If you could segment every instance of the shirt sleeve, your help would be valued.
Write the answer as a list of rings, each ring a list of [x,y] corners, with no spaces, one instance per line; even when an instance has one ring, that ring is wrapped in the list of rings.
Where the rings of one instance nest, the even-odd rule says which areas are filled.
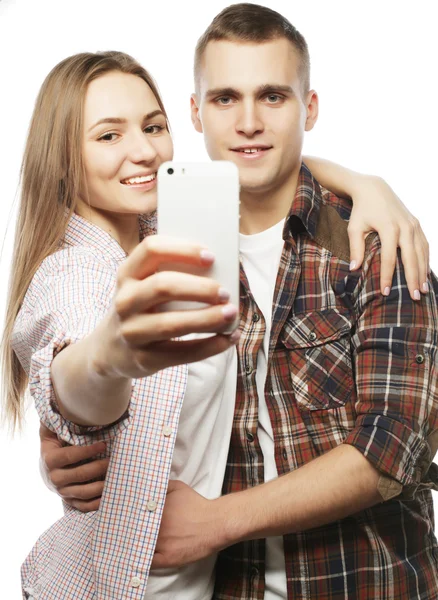
[[[437,307],[438,282],[433,274],[429,279],[430,292],[416,302],[410,298],[401,262],[398,258],[390,295],[385,297],[380,294],[380,240],[376,237],[371,245],[353,295],[356,324],[352,345],[357,395],[355,427],[344,441],[358,449],[386,479],[386,489],[391,496],[400,492],[403,487],[412,486],[415,490],[421,482],[425,481],[438,446],[437,335],[438,314]]]
[[[108,311],[115,288],[115,270],[91,257],[76,255],[70,251],[62,251],[45,260],[33,279],[15,325],[13,337],[13,348],[29,378],[29,390],[41,421],[67,443],[79,445],[99,440],[110,440],[128,424],[129,410],[115,423],[103,426],[86,426],[78,425],[64,418],[59,412],[51,378],[51,363],[59,351],[89,335]]]

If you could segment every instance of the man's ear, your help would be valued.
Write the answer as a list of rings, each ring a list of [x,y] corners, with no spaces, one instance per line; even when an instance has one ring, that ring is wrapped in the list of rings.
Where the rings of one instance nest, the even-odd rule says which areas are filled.
[[[307,115],[305,125],[305,131],[309,131],[313,129],[318,117],[319,105],[319,100],[316,91],[310,90],[307,95],[305,100],[306,105]]]
[[[202,125],[199,114],[199,110],[198,101],[196,93],[192,93],[190,101],[191,111],[191,119],[196,131],[200,133],[203,133]]]

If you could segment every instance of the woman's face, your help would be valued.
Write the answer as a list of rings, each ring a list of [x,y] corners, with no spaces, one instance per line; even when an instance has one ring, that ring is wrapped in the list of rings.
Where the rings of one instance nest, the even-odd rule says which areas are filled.
[[[87,91],[84,104],[83,153],[89,204],[99,213],[117,213],[122,215],[151,213],[156,207],[156,176],[159,165],[173,157],[173,147],[171,137],[166,127],[166,120],[153,93],[144,80],[137,76],[114,71],[104,75],[91,82]]]

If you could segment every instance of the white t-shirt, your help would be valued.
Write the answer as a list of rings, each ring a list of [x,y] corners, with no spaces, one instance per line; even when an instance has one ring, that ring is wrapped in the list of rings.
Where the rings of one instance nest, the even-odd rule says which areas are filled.
[[[178,479],[189,485],[206,498],[213,499],[221,495],[229,447],[234,411],[237,377],[237,354],[234,346],[227,351],[199,362],[188,364],[188,382],[180,417],[171,469],[171,479]],[[143,600],[211,600],[214,584],[214,571],[217,554],[195,563],[176,569],[151,570]]]
[[[203,361],[189,365],[188,383],[180,418],[171,471],[171,479],[182,480],[206,498],[215,498],[221,495],[228,453],[234,410],[237,379],[237,356],[235,347],[226,352]],[[278,476],[274,454],[273,432],[264,396],[264,388],[267,371],[267,358],[272,318],[272,304],[274,288],[283,246],[282,234],[284,220],[268,230],[251,236],[240,235],[240,250],[242,263],[254,298],[265,319],[266,331],[262,348],[258,355],[256,379],[259,401],[259,439],[264,457],[265,482]],[[211,600],[214,584],[214,569],[217,556],[213,556],[178,569],[167,569],[151,571],[143,600]],[[265,600],[283,599],[287,597],[283,537],[267,538],[266,551],[266,583]]]
[[[284,224],[284,219],[267,230],[250,236],[240,234],[240,249],[241,259],[253,297],[265,319],[266,329],[262,347],[259,351],[257,359],[256,380],[259,402],[259,413],[258,436],[264,459],[264,470],[265,482],[278,477],[275,460],[273,432],[264,393],[267,371],[267,363],[272,317],[273,296],[275,288],[275,284],[284,243],[282,236]],[[266,539],[266,547],[265,600],[277,600],[287,598],[287,589],[283,540],[282,535]]]

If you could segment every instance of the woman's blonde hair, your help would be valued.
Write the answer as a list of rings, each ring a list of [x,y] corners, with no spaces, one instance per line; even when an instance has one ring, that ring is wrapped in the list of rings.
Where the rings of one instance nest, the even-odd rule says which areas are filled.
[[[29,380],[12,348],[11,340],[15,321],[32,278],[42,261],[59,248],[64,236],[68,220],[74,210],[84,179],[84,169],[81,149],[82,145],[83,109],[85,95],[90,82],[107,73],[117,71],[138,76],[144,80],[153,92],[162,111],[167,116],[157,86],[148,72],[130,56],[121,52],[110,51],[95,53],[80,53],[67,58],[54,67],[44,81],[37,98],[28,134],[21,170],[21,193],[15,237],[1,354],[3,389],[4,418],[9,421],[13,429],[20,427],[23,417],[23,397]]]

